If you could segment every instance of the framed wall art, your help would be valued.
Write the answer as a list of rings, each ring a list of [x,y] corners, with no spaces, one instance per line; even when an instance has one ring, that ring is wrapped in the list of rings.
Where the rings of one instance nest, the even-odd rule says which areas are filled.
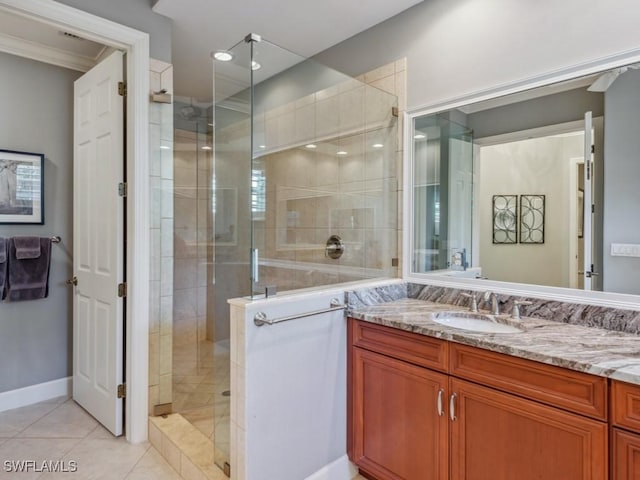
[[[517,218],[518,208],[517,195],[494,195],[492,200],[493,210],[493,244],[513,244],[517,243]]]
[[[7,150],[0,150],[0,224],[44,224],[44,154],[22,152]]]
[[[520,243],[525,244],[543,244],[545,233],[545,195],[520,195]]]

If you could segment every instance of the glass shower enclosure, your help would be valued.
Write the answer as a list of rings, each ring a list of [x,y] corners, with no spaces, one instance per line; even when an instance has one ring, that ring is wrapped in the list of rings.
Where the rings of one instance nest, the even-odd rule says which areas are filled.
[[[473,194],[473,130],[442,115],[436,114],[416,118],[413,127],[413,211],[412,272],[423,273],[438,270],[465,270],[472,265],[472,216]]]
[[[397,277],[398,235],[398,163],[397,100],[395,96],[277,46],[251,33],[229,50],[222,60],[214,60],[213,150],[213,247],[211,251],[214,321],[214,359],[224,359],[223,340],[229,338],[229,308],[227,302],[229,298],[270,296],[287,291],[366,279]],[[229,457],[228,419],[216,413],[214,437],[216,463],[222,467]],[[219,412],[229,411],[221,404]]]

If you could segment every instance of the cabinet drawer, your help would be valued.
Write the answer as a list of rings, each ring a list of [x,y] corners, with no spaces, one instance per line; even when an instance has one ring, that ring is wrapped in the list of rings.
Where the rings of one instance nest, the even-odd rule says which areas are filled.
[[[611,390],[612,408],[612,424],[640,432],[640,386],[617,381],[613,381]]]
[[[607,379],[600,377],[510,356],[463,345],[450,344],[450,374],[498,389],[601,420],[607,420]]]
[[[448,357],[447,352],[448,342],[434,338],[366,322],[350,319],[350,325],[353,345],[418,365],[441,371],[447,372]]]

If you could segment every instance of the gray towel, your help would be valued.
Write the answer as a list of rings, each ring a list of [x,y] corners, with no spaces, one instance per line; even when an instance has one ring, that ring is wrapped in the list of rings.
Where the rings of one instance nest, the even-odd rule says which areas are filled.
[[[16,253],[16,257],[18,260],[29,259],[35,259],[41,257],[41,242],[39,237],[22,237],[18,236],[13,238],[15,243]]]
[[[4,300],[6,296],[6,281],[7,277],[8,255],[9,240],[3,237],[0,237],[0,300]]]
[[[16,301],[40,299],[48,297],[48,284],[51,254],[51,239],[47,237],[39,238],[39,242],[41,254],[39,258],[19,259],[16,256],[16,251],[15,238],[12,238],[9,243],[9,259],[7,286],[7,296],[10,301]]]

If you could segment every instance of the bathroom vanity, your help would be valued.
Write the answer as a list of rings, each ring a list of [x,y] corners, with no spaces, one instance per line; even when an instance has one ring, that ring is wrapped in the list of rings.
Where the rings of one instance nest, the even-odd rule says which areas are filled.
[[[523,318],[521,332],[507,334],[479,333],[443,326],[433,321],[434,315],[443,311],[464,311],[460,306],[407,298],[370,305],[356,305],[349,309],[348,348],[348,454],[363,474],[373,479],[531,480],[535,479],[570,480],[638,479],[640,475],[640,338],[633,334],[566,324],[547,320]]]

